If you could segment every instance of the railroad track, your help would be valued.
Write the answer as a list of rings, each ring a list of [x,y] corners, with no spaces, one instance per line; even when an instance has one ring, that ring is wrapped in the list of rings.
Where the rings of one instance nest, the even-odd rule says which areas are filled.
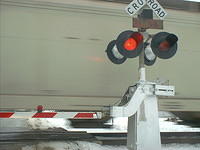
[[[164,144],[178,143],[196,144],[200,143],[200,132],[161,132],[161,143]],[[101,144],[110,145],[110,144],[117,145],[126,145],[127,135],[127,133],[108,133],[110,134],[104,133],[99,133],[95,134],[91,134],[97,139],[103,143]]]
[[[8,144],[15,143],[35,143],[48,141],[86,141],[95,142],[107,145],[126,145],[127,135],[127,133],[97,133],[77,132],[78,131],[69,132],[63,129],[59,128],[55,129],[41,130],[27,130],[21,129],[7,130],[9,129],[0,130],[0,148],[1,150],[1,146]],[[162,144],[177,143],[182,143],[195,144],[200,143],[200,132],[161,132],[161,138]]]

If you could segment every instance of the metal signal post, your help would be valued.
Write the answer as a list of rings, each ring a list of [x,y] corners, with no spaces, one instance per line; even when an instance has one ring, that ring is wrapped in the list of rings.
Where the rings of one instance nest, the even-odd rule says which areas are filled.
[[[145,62],[144,58],[145,54],[145,49],[144,46],[141,53],[139,56],[139,78],[138,87],[143,86],[141,93],[139,96],[144,94],[145,95],[143,100],[142,100],[140,105],[136,113],[128,117],[128,125],[127,148],[130,150],[148,150],[152,149],[157,150],[161,150],[160,130],[159,129],[158,111],[157,104],[157,98],[153,91],[155,90],[154,87],[155,83],[148,83],[146,80]],[[144,33],[142,32],[146,32],[146,29],[141,29],[142,28],[138,29],[138,31]],[[141,18],[139,19],[145,19],[143,18],[139,17]]]
[[[136,113],[129,117],[128,118],[127,144],[127,148],[130,150],[148,150],[150,149],[161,150],[161,144],[159,126],[158,114],[157,103],[157,98],[153,93],[151,94],[149,93],[149,95],[146,95],[140,105],[139,108]],[[153,91],[154,86],[153,86],[146,82],[146,75],[144,59],[145,58],[144,47],[143,48],[141,53],[139,56],[139,79],[138,86],[150,86],[149,88]],[[147,89],[144,89],[143,94],[150,91],[147,87]],[[147,30],[145,29],[138,29],[139,32],[144,32]]]

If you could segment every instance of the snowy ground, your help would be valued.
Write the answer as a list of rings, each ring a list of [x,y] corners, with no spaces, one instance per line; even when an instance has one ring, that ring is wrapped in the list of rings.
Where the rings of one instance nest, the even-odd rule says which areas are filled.
[[[51,142],[39,143],[38,145],[28,146],[23,147],[22,150],[112,150],[110,149],[115,150],[127,150],[125,146],[103,146],[99,144],[88,142],[76,141],[78,142]]]
[[[60,118],[54,119],[44,119],[32,118],[25,121],[26,120],[21,120],[9,119],[5,120],[1,119],[0,122],[0,127],[22,127],[26,127],[30,129],[39,129],[44,130],[50,128],[61,128],[65,129],[69,131],[87,131],[88,133],[95,132],[126,132],[127,130],[127,118],[115,118],[113,121],[113,128],[111,129],[76,129],[71,127],[69,121],[65,119],[58,119]],[[22,148],[21,150],[112,150],[126,150],[128,149],[124,146],[106,146],[94,143],[88,142],[77,141],[75,142],[71,142],[65,141],[67,142],[42,142],[36,145],[29,145]],[[159,119],[160,125],[160,131],[163,132],[176,132],[180,131],[180,132],[184,131],[191,132],[200,132],[200,128],[192,128],[188,126],[184,125],[178,125],[178,124],[174,122],[166,121],[168,116],[168,114],[167,113],[163,113],[161,118]],[[200,150],[200,144],[193,145],[181,144],[171,144],[169,145],[162,145],[162,150]]]
[[[163,132],[200,132],[200,128],[194,128],[193,126],[193,128],[189,126],[177,124],[177,123],[169,121],[166,121],[166,118],[161,118],[159,119],[160,125],[160,131]]]
[[[28,146],[23,147],[22,150],[129,150],[124,146],[103,146],[99,144],[88,142],[77,141],[75,142],[43,142],[36,145]],[[176,144],[171,144],[169,145],[162,145],[162,150],[200,150],[200,145],[190,145],[184,144],[180,145]]]
[[[73,128],[70,126],[70,122],[68,120],[62,119],[56,118],[58,119],[44,119],[32,118],[27,120],[27,126],[32,129],[39,129],[43,130],[44,129],[60,127],[69,131],[87,131],[88,133],[103,132],[127,132],[127,125],[128,119],[126,118],[115,118],[113,121],[113,128],[111,129],[106,129],[94,128],[90,129],[86,128]],[[166,118],[161,118],[159,119],[160,125],[160,131],[163,132],[200,132],[200,128],[192,128],[189,126],[184,125],[180,125],[174,122],[169,121],[165,121],[168,119]]]
[[[66,119],[58,118],[45,118],[47,119],[41,118],[43,119],[37,118],[31,118],[27,120],[27,124],[28,128],[35,129],[39,129],[43,130],[51,128],[62,128],[67,130],[71,128],[70,123],[70,121]]]
[[[62,119],[29,119],[28,121],[29,127],[33,128],[34,129],[44,129],[56,127],[60,127],[71,131],[87,131],[88,133],[101,132],[126,132],[127,130],[127,123],[128,119],[126,118],[115,118],[113,121],[113,125],[114,125],[112,129],[76,129],[71,127],[69,121]],[[128,149],[124,146],[106,146],[94,143],[88,142],[77,141],[75,142],[52,142],[40,143],[37,145],[29,146],[25,146],[22,150],[112,150],[126,150]],[[176,132],[180,131],[195,132],[200,131],[200,129],[198,128],[192,128],[188,126],[183,125],[179,125],[173,122],[167,121],[166,122],[167,118],[160,118],[159,120],[160,124],[160,128],[161,132]],[[200,144],[191,145],[185,144],[168,144],[166,145],[162,145],[162,150],[200,150]]]

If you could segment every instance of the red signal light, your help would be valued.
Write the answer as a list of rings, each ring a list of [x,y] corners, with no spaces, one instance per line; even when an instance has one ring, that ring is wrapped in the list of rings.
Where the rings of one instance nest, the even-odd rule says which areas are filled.
[[[142,34],[138,33],[139,32],[135,32],[131,35],[130,39],[129,37],[126,41],[125,40],[123,46],[125,50],[129,51],[133,51],[136,50],[136,49],[143,40],[143,38]]]
[[[152,39],[151,43],[151,47],[154,54],[158,57],[162,59],[168,59],[172,57],[176,54],[178,46],[177,41],[178,41],[178,37],[174,34],[173,34],[166,32],[160,32],[156,34],[155,34]]]
[[[116,46],[118,50],[118,52],[122,55],[127,58],[133,58],[139,56],[139,55],[141,52],[143,48],[143,35],[141,33],[132,31],[131,30],[127,30],[123,32],[121,32],[116,41]]]
[[[160,43],[159,47],[161,51],[166,51],[170,50],[170,46],[171,47],[178,41],[178,37],[177,36],[173,34],[169,34],[166,38],[166,40]]]
[[[125,49],[129,51],[135,50],[136,46],[137,48],[137,43],[135,39],[131,38],[128,38],[124,43],[123,45],[124,49]]]
[[[165,51],[169,50],[170,44],[166,41],[162,42],[161,42],[159,46],[159,48],[161,51]]]

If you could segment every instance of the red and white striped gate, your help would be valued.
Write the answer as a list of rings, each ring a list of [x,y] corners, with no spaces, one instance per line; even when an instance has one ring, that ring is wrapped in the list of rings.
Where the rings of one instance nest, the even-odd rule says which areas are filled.
[[[0,118],[58,118],[75,119],[101,119],[102,117],[102,112],[53,112],[49,111],[39,112],[35,111],[33,112],[0,112]]]

